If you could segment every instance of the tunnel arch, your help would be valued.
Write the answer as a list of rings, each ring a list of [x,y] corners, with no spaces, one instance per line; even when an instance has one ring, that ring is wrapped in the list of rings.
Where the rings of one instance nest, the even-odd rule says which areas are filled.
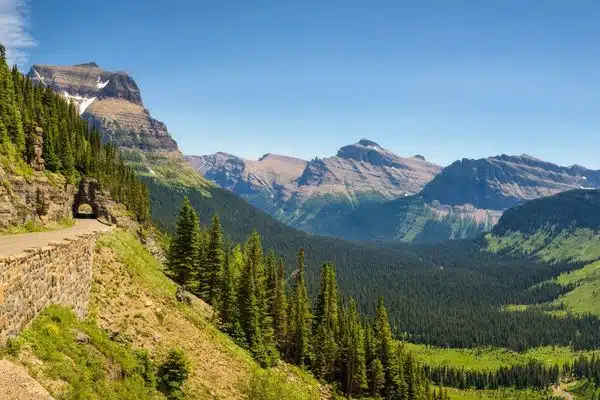
[[[78,219],[95,219],[98,217],[97,212],[91,204],[85,202],[78,205],[74,205],[73,212],[73,216]]]
[[[89,178],[85,178],[80,182],[79,187],[74,199],[72,209],[73,217],[78,219],[93,218],[98,218],[104,215],[103,208],[100,203],[101,194],[99,193],[100,189],[97,181]]]

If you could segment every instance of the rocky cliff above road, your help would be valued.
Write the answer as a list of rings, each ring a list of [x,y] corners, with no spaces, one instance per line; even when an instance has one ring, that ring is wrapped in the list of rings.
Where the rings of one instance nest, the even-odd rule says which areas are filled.
[[[124,72],[113,72],[102,69],[94,62],[69,66],[58,66],[37,64],[32,67],[28,75],[37,83],[51,88],[59,93],[76,105],[81,115],[103,134],[104,140],[109,140],[122,147],[147,151],[159,151],[172,152],[177,151],[177,144],[171,137],[163,123],[152,118],[148,110],[144,108],[140,89],[132,77]]]

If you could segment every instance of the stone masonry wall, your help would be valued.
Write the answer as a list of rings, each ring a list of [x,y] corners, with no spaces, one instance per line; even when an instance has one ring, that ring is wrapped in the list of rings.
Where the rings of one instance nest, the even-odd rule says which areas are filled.
[[[54,303],[73,308],[79,317],[83,317],[87,311],[91,287],[93,258],[96,240],[99,233],[80,235],[74,239],[54,243],[44,248],[31,250],[26,253],[0,259],[0,346],[4,345],[9,338],[17,334],[27,326],[45,306]]]

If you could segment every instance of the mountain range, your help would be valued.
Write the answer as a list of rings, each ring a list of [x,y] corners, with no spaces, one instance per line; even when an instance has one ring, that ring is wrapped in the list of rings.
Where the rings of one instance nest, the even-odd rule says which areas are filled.
[[[105,141],[111,141],[120,147],[124,156],[151,188],[151,198],[154,217],[169,229],[174,211],[172,203],[185,194],[196,199],[197,207],[211,214],[220,210],[238,209],[238,216],[223,212],[226,226],[234,233],[240,227],[240,215],[253,215],[235,237],[242,237],[253,226],[276,226],[276,223],[227,193],[231,192],[283,223],[307,232],[360,241],[400,241],[416,243],[428,243],[459,238],[473,237],[492,228],[506,209],[526,201],[559,193],[571,189],[600,187],[600,172],[576,165],[564,167],[526,155],[516,156],[503,155],[481,159],[461,159],[444,168],[428,161],[420,155],[402,157],[368,139],[341,147],[335,156],[308,160],[268,153],[257,160],[249,160],[226,153],[183,157],[165,124],[153,118],[144,106],[140,88],[129,73],[106,71],[93,62],[71,66],[33,65],[28,74],[34,81],[60,93],[77,107],[81,116],[92,126],[101,132]]]
[[[186,157],[192,166],[206,178],[242,197],[282,221],[311,232],[314,221],[320,218],[329,218],[354,209],[361,204],[379,203],[418,193],[442,168],[418,156],[403,158],[371,141],[364,139],[354,144],[342,147],[335,156],[307,161],[280,155],[266,154],[257,161],[245,159],[224,153],[196,157],[192,156]]]
[[[565,167],[537,159],[525,154],[518,156],[503,155],[481,159],[461,159],[444,168],[427,161],[421,156],[402,158],[371,141],[364,139],[352,145],[342,147],[336,156],[308,162],[290,157],[267,154],[256,162],[224,153],[197,157],[188,155],[187,160],[208,179],[242,197],[280,220],[309,232],[362,241],[369,240],[386,241],[397,240],[416,243],[427,243],[460,238],[473,237],[492,228],[506,209],[526,201],[574,189],[600,187],[600,172],[576,165]]]

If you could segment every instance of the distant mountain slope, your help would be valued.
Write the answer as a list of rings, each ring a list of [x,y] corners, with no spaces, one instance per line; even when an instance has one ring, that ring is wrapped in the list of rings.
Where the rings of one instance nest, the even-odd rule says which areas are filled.
[[[581,228],[596,230],[600,230],[600,190],[572,190],[547,197],[530,201],[506,211],[491,232],[495,235],[503,235],[513,232],[530,235],[542,230],[559,233],[563,230]]]
[[[485,244],[491,253],[525,255],[550,264],[565,262],[573,263],[578,269],[563,274],[534,287],[529,291],[536,291],[538,287],[551,288],[557,294],[553,298],[541,300],[541,304],[534,305],[548,313],[562,315],[566,312],[582,315],[600,316],[600,253],[600,190],[572,190],[549,197],[530,201],[506,211],[493,231],[485,236]],[[530,309],[531,305],[519,304],[513,307],[519,309]]]
[[[424,199],[428,202],[438,201],[445,205],[459,205],[470,204],[480,209],[504,210],[520,203],[525,200],[530,200],[555,194],[567,190],[597,187],[600,183],[600,171],[589,170],[578,166],[564,167],[537,159],[527,155],[515,156],[502,155],[478,160],[465,159],[457,161],[444,169],[443,173],[437,176],[424,189],[422,193]]]
[[[168,133],[166,127],[163,123],[152,118],[148,110],[144,108],[140,90],[138,86],[131,76],[124,72],[112,72],[101,69],[95,62],[70,66],[33,65],[28,74],[35,82],[53,89],[75,104],[79,111],[80,115],[103,134],[104,140],[113,142],[122,147],[151,151],[177,151],[177,145]]]
[[[426,185],[419,195],[382,204],[362,206],[335,219],[322,219],[314,232],[356,240],[399,240],[418,243],[436,242],[440,240],[473,237],[492,228],[506,209],[526,201],[574,189],[600,187],[600,171],[590,170],[580,166],[563,167],[525,155],[519,156],[502,155],[478,160],[464,159],[451,164]]]
[[[290,157],[268,154],[257,161],[247,160],[224,153],[202,156],[190,156],[186,159],[208,179],[242,197],[284,222],[309,231],[314,231],[313,225],[317,218],[339,214],[353,209],[361,204],[378,203],[419,192],[442,168],[427,161],[421,156],[402,158],[366,138],[357,143],[342,147],[335,156],[321,159],[316,158],[308,162]]]

